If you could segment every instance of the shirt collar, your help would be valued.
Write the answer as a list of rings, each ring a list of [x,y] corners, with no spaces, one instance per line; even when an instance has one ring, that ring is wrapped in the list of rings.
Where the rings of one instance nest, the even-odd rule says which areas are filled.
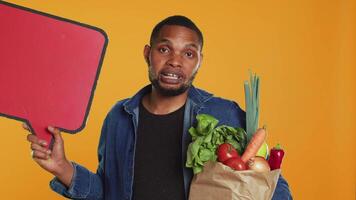
[[[127,112],[132,113],[134,109],[139,107],[140,102],[144,95],[152,91],[152,85],[150,84],[148,85],[147,85],[137,92],[134,96],[130,98],[124,103],[124,107]],[[192,85],[189,89],[188,94],[188,99],[192,101],[195,105],[199,105],[209,100],[213,95],[203,90],[196,88]]]

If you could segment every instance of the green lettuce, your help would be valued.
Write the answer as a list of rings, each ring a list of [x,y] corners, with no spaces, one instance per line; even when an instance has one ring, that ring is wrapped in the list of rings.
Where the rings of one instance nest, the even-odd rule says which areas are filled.
[[[241,156],[244,151],[247,144],[247,136],[245,130],[241,128],[236,128],[229,126],[224,125],[218,126],[219,120],[210,115],[206,114],[200,114],[196,116],[197,123],[196,127],[190,127],[189,132],[192,137],[192,142],[188,145],[186,167],[193,169],[194,175],[202,171],[204,163],[208,161],[216,161],[217,159],[216,151],[219,145],[223,143],[230,143],[237,151]]]

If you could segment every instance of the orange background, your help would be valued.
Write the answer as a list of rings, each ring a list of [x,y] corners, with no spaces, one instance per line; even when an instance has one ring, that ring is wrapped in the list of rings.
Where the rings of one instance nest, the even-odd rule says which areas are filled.
[[[97,164],[96,150],[102,122],[107,112],[116,101],[132,95],[144,85],[148,83],[147,70],[142,53],[144,44],[148,42],[151,30],[158,21],[172,14],[183,14],[193,19],[202,30],[205,37],[204,61],[194,84],[223,97],[235,100],[244,108],[243,80],[247,80],[249,67],[261,76],[261,123],[268,125],[269,132],[268,141],[270,147],[279,142],[285,147],[286,155],[283,165],[283,174],[289,182],[294,198],[306,200],[325,199],[355,199],[355,153],[356,91],[356,64],[355,60],[356,46],[356,1],[340,0],[322,1],[318,0],[236,1],[231,0],[211,1],[122,1],[114,0],[98,1],[91,0],[81,1],[27,0],[29,1],[11,0],[10,2],[78,21],[100,27],[106,31],[109,36],[109,45],[86,127],[82,132],[76,135],[64,134],[66,145],[67,157],[95,171]],[[33,162],[30,156],[29,144],[26,140],[26,133],[21,127],[20,122],[0,117],[1,140],[0,191],[1,199],[63,199],[49,189],[48,183],[52,176],[44,171]]]

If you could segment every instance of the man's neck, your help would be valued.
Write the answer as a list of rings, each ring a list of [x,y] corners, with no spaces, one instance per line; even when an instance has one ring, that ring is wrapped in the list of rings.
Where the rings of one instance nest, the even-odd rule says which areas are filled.
[[[176,96],[171,96],[169,97],[161,95],[154,87],[151,92],[144,96],[142,102],[144,107],[150,112],[157,115],[162,115],[170,113],[175,111],[182,107],[185,103],[187,99],[188,95],[188,90],[181,94]]]

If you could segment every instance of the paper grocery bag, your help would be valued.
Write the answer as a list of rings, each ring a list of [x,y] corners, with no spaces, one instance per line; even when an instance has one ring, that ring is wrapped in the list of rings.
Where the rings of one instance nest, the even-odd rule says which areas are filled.
[[[205,163],[203,171],[199,174],[195,175],[191,183],[190,190],[189,200],[270,200],[272,197],[277,184],[280,173],[280,169],[262,173],[250,170],[240,171],[235,171],[219,162],[210,162]]]

